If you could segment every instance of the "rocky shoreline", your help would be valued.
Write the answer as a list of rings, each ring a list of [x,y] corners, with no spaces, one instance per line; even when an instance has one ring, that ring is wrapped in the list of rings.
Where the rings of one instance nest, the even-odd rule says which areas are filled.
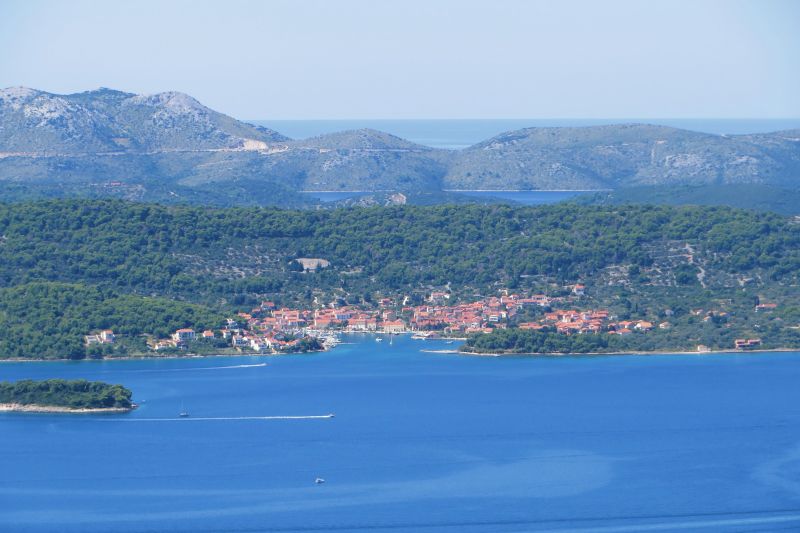
[[[62,406],[53,406],[34,404],[0,403],[0,412],[44,413],[59,413],[80,414],[123,413],[129,412],[136,408],[135,404],[129,408],[120,407],[106,408],[73,408]]]
[[[549,357],[560,356],[566,356],[570,357],[581,356],[651,356],[674,355],[719,355],[723,354],[738,355],[754,353],[793,352],[799,352],[800,348],[772,348],[770,349],[760,349],[738,350],[733,349],[719,350],[696,351],[686,350],[682,351],[678,350],[674,351],[667,350],[657,351],[625,351],[591,352],[570,353],[564,352],[475,352],[463,350],[456,350],[448,351],[444,350],[434,351],[429,351],[436,353],[455,353],[466,356],[489,357],[538,356],[545,356]]]

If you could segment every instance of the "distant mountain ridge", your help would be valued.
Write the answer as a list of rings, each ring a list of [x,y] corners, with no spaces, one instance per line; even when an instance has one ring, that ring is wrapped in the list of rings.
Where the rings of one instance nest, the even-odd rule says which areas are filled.
[[[292,142],[292,146],[299,147],[305,147],[325,149],[398,150],[433,151],[433,148],[415,143],[388,133],[368,128],[349,130],[326,134]]]
[[[778,132],[771,134],[736,136],[723,136],[644,124],[623,124],[574,128],[532,128],[505,133],[466,149],[459,154],[444,181],[450,188],[523,188],[597,189],[649,185],[763,183],[778,185],[800,185],[800,139],[791,132]]]
[[[242,122],[212,110],[190,96],[179,92],[140,95],[103,88],[69,95],[59,95],[22,87],[0,89],[0,199],[13,199],[21,196],[116,196],[136,200],[295,205],[308,201],[295,194],[299,190],[426,191],[485,189],[510,190],[563,189],[613,189],[648,186],[756,184],[800,189],[800,129],[766,134],[724,136],[644,124],[574,127],[538,127],[506,132],[459,151],[436,149],[371,129],[345,131],[299,140],[291,139],[271,129]]]
[[[150,95],[139,95],[103,88],[97,90],[67,95],[57,95],[23,87],[0,89],[0,152],[41,152],[67,154],[121,152],[147,152],[167,150],[189,150],[246,148],[248,141],[259,143],[288,140],[287,138],[269,129],[244,123],[205,107],[192,97],[178,92],[169,92]]]

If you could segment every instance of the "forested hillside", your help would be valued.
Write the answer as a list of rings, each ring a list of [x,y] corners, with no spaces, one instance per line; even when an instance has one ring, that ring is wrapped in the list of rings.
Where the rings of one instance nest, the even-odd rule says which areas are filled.
[[[52,407],[63,407],[71,409],[107,409],[111,408],[128,409],[133,407],[131,400],[132,392],[121,385],[114,385],[96,381],[51,379],[42,381],[25,380],[13,383],[5,382],[0,382],[0,404],[13,404],[25,406],[30,405]]]
[[[449,290],[455,299],[469,300],[507,288],[517,291],[557,294],[571,283],[585,283],[593,304],[655,312],[668,304],[677,309],[744,294],[749,302],[764,298],[789,302],[797,290],[800,267],[800,224],[791,218],[719,207],[583,206],[553,206],[522,208],[503,206],[437,206],[298,211],[263,208],[170,207],[114,201],[58,201],[0,205],[0,350],[1,356],[58,355],[82,356],[81,338],[89,329],[109,327],[129,333],[162,332],[191,323],[211,326],[232,311],[247,310],[266,298],[282,304],[324,305],[335,301],[369,305],[381,296],[407,296],[409,302],[420,302],[432,288]],[[316,272],[303,272],[295,258],[323,258],[331,265]]]
[[[594,207],[552,206],[524,208],[501,206],[455,206],[346,209],[330,211],[295,211],[259,208],[212,209],[200,207],[169,207],[113,201],[54,201],[37,203],[0,205],[0,283],[6,286],[41,280],[98,284],[145,295],[170,295],[193,300],[228,299],[237,294],[302,294],[306,288],[333,288],[358,284],[371,291],[405,291],[424,286],[448,284],[486,289],[497,283],[524,284],[527,276],[543,275],[564,282],[595,275],[608,265],[631,264],[648,268],[654,260],[646,245],[685,241],[699,248],[698,256],[722,276],[760,268],[766,279],[788,282],[796,280],[800,266],[800,224],[780,216],[723,208],[679,207]],[[329,260],[332,268],[308,275],[296,274],[289,262],[298,257],[320,257]]]
[[[91,285],[42,282],[34,282],[0,289],[0,358],[25,358],[34,354],[40,358],[66,358],[79,359],[89,355],[127,355],[130,349],[145,350],[145,340],[135,338],[143,333],[164,337],[179,328],[194,326],[201,328],[216,327],[223,322],[223,315],[199,305],[173,300],[118,293],[114,290]],[[108,346],[95,346],[87,350],[84,344],[84,337],[88,332],[112,328],[116,333],[131,337],[131,342]]]

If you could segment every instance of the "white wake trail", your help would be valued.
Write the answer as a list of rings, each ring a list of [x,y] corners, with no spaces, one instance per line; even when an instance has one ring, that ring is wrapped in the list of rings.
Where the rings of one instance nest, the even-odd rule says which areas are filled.
[[[200,421],[232,421],[255,420],[317,420],[330,419],[334,418],[335,414],[326,414],[324,415],[290,415],[268,416],[251,416],[229,417],[185,417],[163,418],[111,418],[97,419],[98,421],[113,422],[170,422],[179,421],[183,422]]]
[[[223,366],[209,367],[202,367],[196,368],[193,370],[206,370],[227,369],[246,368],[263,367],[267,366],[267,363],[258,363],[256,364],[244,364]]]
[[[267,363],[262,363],[247,364],[231,365],[227,365],[207,367],[168,368],[164,369],[155,368],[155,369],[128,370],[122,372],[139,373],[155,373],[178,372],[189,372],[203,370],[220,370],[235,369],[248,368],[263,367],[267,366]]]

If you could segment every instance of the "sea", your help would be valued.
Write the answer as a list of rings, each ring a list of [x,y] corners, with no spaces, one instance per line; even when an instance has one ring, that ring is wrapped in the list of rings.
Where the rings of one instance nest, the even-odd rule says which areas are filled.
[[[0,380],[80,378],[125,384],[141,407],[124,415],[0,414],[0,531],[116,532],[359,531],[483,532],[800,531],[800,352],[680,355],[480,357],[443,353],[458,348],[458,342],[414,340],[407,336],[348,335],[333,351],[313,354],[106,361],[0,363]],[[177,417],[183,405],[191,416]]]
[[[540,190],[460,190],[455,192],[459,195],[475,198],[484,201],[491,201],[495,203],[509,203],[517,205],[540,205],[557,203],[565,201],[580,195],[594,193],[599,191],[578,191],[572,190],[562,191]],[[376,194],[369,191],[301,191],[301,194],[324,203],[340,201],[345,199]]]

